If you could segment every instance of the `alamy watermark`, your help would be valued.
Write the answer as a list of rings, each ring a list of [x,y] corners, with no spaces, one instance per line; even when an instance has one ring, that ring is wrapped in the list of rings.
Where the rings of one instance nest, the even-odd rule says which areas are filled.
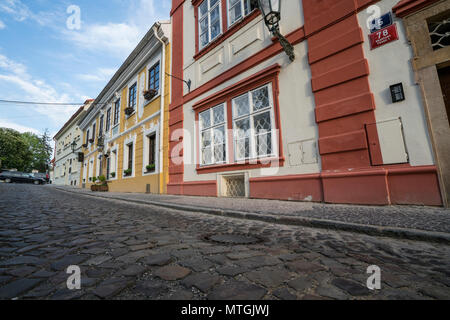
[[[66,12],[70,15],[67,19],[66,21],[66,25],[69,30],[80,30],[81,28],[81,10],[79,6],[75,5],[71,5],[67,8]]]
[[[381,23],[382,23],[380,19],[381,15],[381,9],[379,6],[375,5],[370,5],[366,10],[366,12],[369,16],[366,21],[367,27],[370,30],[377,29],[381,29]]]
[[[376,265],[372,265],[368,267],[366,273],[371,274],[368,278],[366,284],[368,289],[373,290],[380,290],[381,288],[381,268]]]
[[[66,283],[69,290],[80,290],[81,288],[81,271],[80,267],[75,265],[70,265],[67,269],[66,273],[71,275],[68,278]]]

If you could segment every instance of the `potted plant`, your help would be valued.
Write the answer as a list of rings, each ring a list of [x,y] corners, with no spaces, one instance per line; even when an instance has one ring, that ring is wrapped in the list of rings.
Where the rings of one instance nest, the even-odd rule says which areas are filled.
[[[103,192],[107,192],[108,190],[108,186],[106,181],[106,177],[103,175],[101,175],[101,176],[93,178],[94,182],[97,181],[99,182],[96,184],[91,185],[91,191],[98,192],[98,191]]]
[[[115,172],[111,172],[111,174],[110,174],[112,178],[115,178],[116,173]]]
[[[156,96],[158,92],[157,90],[153,89],[148,89],[150,90],[145,90],[143,93],[144,97],[146,100],[150,100]]]
[[[147,173],[148,172],[153,172],[155,169],[155,164],[150,164],[146,166]]]
[[[94,183],[96,183],[97,179],[97,177],[92,177],[93,184]]]
[[[103,147],[104,145],[104,138],[103,136],[99,136],[97,140],[97,146],[99,147]]]
[[[132,173],[132,169],[127,169],[125,170],[124,171],[124,175],[126,176],[130,176]]]
[[[134,108],[128,107],[124,109],[124,111],[127,116],[131,116],[129,115],[133,114],[134,110]]]

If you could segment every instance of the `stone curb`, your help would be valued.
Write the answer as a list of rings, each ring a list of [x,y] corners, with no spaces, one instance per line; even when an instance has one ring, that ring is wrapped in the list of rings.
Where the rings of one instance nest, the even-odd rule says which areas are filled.
[[[379,236],[441,243],[450,244],[450,234],[446,233],[394,227],[377,226],[314,218],[306,217],[298,217],[279,215],[275,215],[264,213],[255,213],[240,211],[215,208],[185,205],[149,200],[145,201],[136,199],[129,199],[116,196],[112,197],[108,197],[86,193],[73,191],[61,188],[55,187],[55,189],[60,191],[104,199],[110,199],[124,201],[138,204],[151,205],[184,211],[197,212],[219,216],[258,221],[286,225],[303,226],[316,228],[337,230],[353,232],[365,234],[373,236]]]

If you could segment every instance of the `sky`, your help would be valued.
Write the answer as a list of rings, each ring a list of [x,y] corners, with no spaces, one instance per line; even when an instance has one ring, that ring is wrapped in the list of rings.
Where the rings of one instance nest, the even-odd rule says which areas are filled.
[[[139,42],[155,21],[168,20],[172,0],[0,0],[0,100],[67,103],[82,103],[87,99],[96,97]],[[80,106],[53,106],[6,104],[0,102],[0,127],[12,128],[22,132],[31,132],[42,134],[47,128],[52,138]]]

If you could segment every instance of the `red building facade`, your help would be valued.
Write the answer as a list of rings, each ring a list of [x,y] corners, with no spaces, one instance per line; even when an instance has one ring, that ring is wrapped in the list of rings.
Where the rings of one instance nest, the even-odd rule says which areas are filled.
[[[221,0],[173,0],[171,15],[173,28],[172,73],[175,77],[193,82],[190,89],[181,81],[173,79],[169,122],[170,128],[169,194],[212,196],[244,196],[256,198],[315,201],[319,202],[386,205],[393,204],[443,205],[445,198],[445,182],[436,163],[435,145],[418,86],[414,79],[411,61],[413,53],[408,44],[401,15],[417,12],[437,1],[309,0],[283,1],[281,31],[295,48],[296,62],[290,64],[281,46],[265,29],[259,10],[253,8],[250,1],[241,1],[241,9],[232,6],[237,1]],[[370,48],[369,10],[370,5],[379,5],[382,14],[390,12],[399,37],[394,42],[383,44],[380,49]],[[389,100],[389,84],[402,83],[406,100],[397,104]],[[262,92],[268,97],[264,136],[259,135],[258,126],[264,116],[257,108],[265,103],[254,98]],[[236,107],[248,94],[249,115],[239,118]],[[247,116],[250,126],[248,137],[241,138],[237,129]],[[224,129],[225,136],[216,140],[214,133]],[[271,167],[277,170],[261,174],[258,170]],[[210,118],[220,113],[218,125]],[[204,117],[212,121],[205,125]],[[304,76],[308,78],[308,85],[303,80]]]

